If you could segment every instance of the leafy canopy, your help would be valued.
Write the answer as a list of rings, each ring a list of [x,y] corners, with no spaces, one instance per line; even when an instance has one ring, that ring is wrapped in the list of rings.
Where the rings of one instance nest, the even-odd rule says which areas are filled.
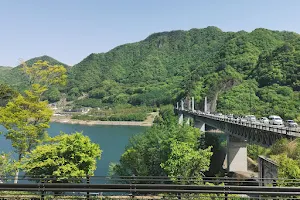
[[[58,182],[71,182],[73,181],[67,178],[74,177],[85,177],[88,175],[93,175],[94,171],[96,168],[96,159],[100,159],[102,151],[100,149],[99,145],[91,142],[89,137],[85,136],[81,133],[76,132],[76,133],[70,135],[63,133],[53,138],[49,141],[42,145],[37,146],[31,153],[28,153],[24,159],[22,159],[22,167],[26,173],[27,176],[42,176],[45,178],[58,177]]]

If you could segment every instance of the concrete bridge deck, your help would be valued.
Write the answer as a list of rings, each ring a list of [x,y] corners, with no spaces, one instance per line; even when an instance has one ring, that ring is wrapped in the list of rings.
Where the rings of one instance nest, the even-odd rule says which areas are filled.
[[[186,118],[192,118],[196,123],[201,122],[218,129],[223,131],[228,134],[246,141],[259,144],[263,146],[270,146],[278,140],[282,138],[286,138],[291,139],[298,137],[300,137],[300,132],[299,128],[294,128],[265,124],[257,122],[242,121],[234,118],[229,118],[224,115],[220,116],[199,111],[200,110],[188,110],[176,109],[178,113],[182,113]]]
[[[175,112],[177,112],[179,117],[179,123],[183,123],[185,118],[186,119],[185,123],[190,123],[192,118],[195,127],[200,129],[201,131],[205,131],[205,126],[206,124],[222,131],[227,135],[227,156],[226,154],[227,170],[230,172],[247,171],[247,143],[253,144],[257,144],[262,146],[269,147],[277,141],[283,138],[294,139],[300,136],[300,130],[297,128],[293,128],[270,125],[257,122],[243,121],[237,119],[211,114],[197,110],[194,110],[194,104],[192,100],[192,104],[188,109],[184,109],[183,102],[180,109],[177,103],[177,108],[175,108]]]

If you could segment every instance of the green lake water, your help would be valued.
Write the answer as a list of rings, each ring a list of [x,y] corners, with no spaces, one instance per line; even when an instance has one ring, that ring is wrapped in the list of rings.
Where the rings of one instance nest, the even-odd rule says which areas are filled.
[[[125,148],[128,143],[131,136],[141,133],[147,129],[147,127],[133,126],[115,126],[97,125],[93,126],[65,124],[55,123],[51,123],[51,127],[48,131],[50,136],[54,136],[59,134],[61,130],[66,133],[83,132],[83,134],[89,136],[92,142],[99,144],[102,151],[101,160],[97,162],[97,169],[95,173],[96,176],[108,176],[108,171],[109,163],[114,162],[118,162],[120,157],[124,151]],[[13,151],[10,141],[6,140],[4,136],[0,134],[0,152],[6,152]],[[0,131],[5,129],[0,127]]]

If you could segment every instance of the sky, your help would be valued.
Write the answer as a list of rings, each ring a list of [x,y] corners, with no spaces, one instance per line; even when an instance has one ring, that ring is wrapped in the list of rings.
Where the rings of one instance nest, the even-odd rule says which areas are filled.
[[[300,33],[300,26],[299,22],[300,16],[300,1],[295,0],[180,0],[65,0],[0,0],[0,66],[15,66],[20,63],[20,59],[25,60],[38,56],[47,55],[69,65],[77,64],[91,53],[107,52],[117,46],[127,43],[137,42],[144,39],[152,33],[175,30],[188,30],[194,28],[204,28],[208,26],[216,26],[225,31],[237,31],[242,30],[251,31],[257,28],[266,28],[274,30],[285,30]]]

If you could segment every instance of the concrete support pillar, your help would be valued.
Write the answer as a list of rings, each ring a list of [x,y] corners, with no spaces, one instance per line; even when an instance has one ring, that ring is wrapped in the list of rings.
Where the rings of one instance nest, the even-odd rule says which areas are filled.
[[[228,133],[227,136],[227,153],[226,157],[227,161],[227,171],[230,172],[247,172],[247,142],[238,138],[231,136]]]
[[[179,119],[178,123],[180,124],[184,124],[183,123],[184,118],[183,113],[178,112],[180,113],[177,115],[179,115]]]
[[[194,127],[197,128],[198,128],[203,132],[205,132],[205,123],[201,121],[196,121],[195,119],[194,123]]]
[[[181,100],[181,110],[184,110],[184,102],[185,101]]]
[[[204,113],[207,113],[208,109],[207,108],[207,97],[205,97],[204,100]]]
[[[191,123],[191,118],[189,117],[185,118],[187,119],[186,122],[187,125],[190,125]]]
[[[191,100],[189,99],[187,100],[188,106],[188,110],[191,110]]]
[[[194,113],[195,107],[194,96],[193,98],[192,96],[192,103],[191,108],[192,106],[192,110]]]

